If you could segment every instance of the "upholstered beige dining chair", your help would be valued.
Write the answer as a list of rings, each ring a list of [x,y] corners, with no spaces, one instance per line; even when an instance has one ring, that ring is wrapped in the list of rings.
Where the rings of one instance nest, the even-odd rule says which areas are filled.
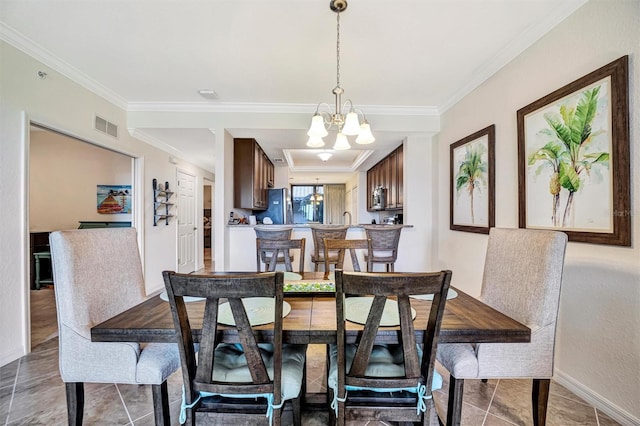
[[[145,300],[145,290],[135,228],[121,228],[116,229],[92,229],[51,232],[50,242],[55,283],[55,294],[59,332],[59,370],[66,387],[69,425],[81,425],[83,420],[84,382],[152,385],[155,420],[156,425],[170,425],[169,405],[166,379],[181,366],[177,345],[169,343],[150,343],[143,348],[136,342],[91,342],[91,327],[100,323],[140,303]]]
[[[463,344],[440,344],[437,350],[437,359],[450,373],[447,425],[460,425],[464,379],[514,378],[533,378],[532,407],[534,425],[545,425],[550,380],[553,370],[556,324],[567,237],[563,232],[522,229],[502,229],[494,228],[490,230],[480,299],[485,303],[531,328],[531,343],[498,343]]]

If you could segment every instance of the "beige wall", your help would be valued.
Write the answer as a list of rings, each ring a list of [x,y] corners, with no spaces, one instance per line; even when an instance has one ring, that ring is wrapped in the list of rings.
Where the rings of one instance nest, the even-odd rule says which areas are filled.
[[[198,184],[198,193],[202,193],[202,177],[213,179],[213,175],[179,159],[175,165],[169,162],[169,154],[127,135],[127,116],[125,111],[110,103],[26,54],[4,42],[0,42],[0,56],[2,60],[0,71],[0,138],[2,149],[0,157],[0,252],[2,259],[0,264],[0,334],[0,366],[5,364],[29,352],[28,232],[29,228],[28,206],[29,188],[29,120],[34,122],[110,149],[138,158],[139,173],[137,178],[143,191],[138,193],[141,203],[138,231],[140,236],[147,293],[158,291],[163,287],[161,270],[177,268],[176,221],[171,222],[169,226],[153,227],[153,198],[151,184],[153,178],[169,182],[176,187],[176,167],[196,175]],[[121,130],[117,140],[93,130],[92,126],[95,113],[119,125]],[[198,199],[199,220],[202,221],[202,201]],[[38,71],[47,72],[47,79],[37,78]]]
[[[132,185],[132,161],[131,157],[108,150],[56,133],[38,130],[30,132],[29,215],[29,226],[31,232],[78,228],[78,221],[132,221],[132,214],[99,214],[97,210],[96,185]]]
[[[597,404],[626,424],[638,424],[640,420],[640,304],[640,232],[636,219],[640,213],[638,193],[640,158],[638,126],[640,122],[640,68],[638,62],[640,55],[640,3],[636,0],[592,0],[441,116],[442,132],[437,136],[440,191],[438,198],[439,204],[437,259],[440,266],[454,270],[452,284],[474,295],[479,295],[487,236],[449,231],[449,144],[491,124],[496,124],[496,227],[518,227],[517,136],[516,111],[558,88],[624,55],[630,55],[630,105],[632,200],[632,248],[578,243],[570,243],[567,250],[565,272],[561,298],[557,336],[555,377],[580,395]]]

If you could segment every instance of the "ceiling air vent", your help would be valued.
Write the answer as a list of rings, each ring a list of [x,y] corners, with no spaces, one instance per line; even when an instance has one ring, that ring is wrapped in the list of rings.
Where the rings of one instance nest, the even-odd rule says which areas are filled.
[[[273,162],[276,163],[283,163],[286,161],[282,158],[274,158]]]
[[[118,137],[118,126],[115,124],[108,121],[103,118],[96,115],[94,125],[95,129],[101,132],[116,138]]]

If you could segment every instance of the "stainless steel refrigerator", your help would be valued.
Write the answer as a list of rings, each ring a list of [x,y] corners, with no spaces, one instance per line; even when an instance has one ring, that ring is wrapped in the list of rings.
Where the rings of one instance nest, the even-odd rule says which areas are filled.
[[[274,224],[289,224],[293,223],[293,214],[291,197],[288,188],[268,189],[268,206],[267,210],[254,212],[257,220],[264,223],[264,218],[267,217],[271,219]]]

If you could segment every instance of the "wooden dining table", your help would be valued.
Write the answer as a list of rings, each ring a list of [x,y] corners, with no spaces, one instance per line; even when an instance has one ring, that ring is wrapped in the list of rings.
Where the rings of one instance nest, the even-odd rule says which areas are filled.
[[[504,343],[530,342],[531,331],[528,327],[490,307],[479,300],[457,289],[457,297],[447,300],[438,342],[447,343],[479,343],[483,342]],[[175,342],[175,332],[169,303],[161,299],[159,294],[91,328],[91,341],[112,342]],[[335,298],[331,293],[323,292],[285,294],[285,299],[291,306],[291,312],[283,319],[283,341],[287,343],[304,344],[319,344],[336,343],[336,323]],[[417,311],[414,323],[418,343],[426,326],[431,301],[411,298],[411,305]],[[199,341],[204,311],[204,301],[186,303],[195,340]],[[397,343],[399,334],[399,327],[380,327],[377,340],[387,343]],[[219,330],[223,335],[223,340],[231,342],[237,341],[235,329],[221,325]],[[347,329],[347,339],[353,341],[363,326],[353,323]],[[260,340],[261,331],[268,335],[270,329],[270,325],[255,327],[256,334]]]

